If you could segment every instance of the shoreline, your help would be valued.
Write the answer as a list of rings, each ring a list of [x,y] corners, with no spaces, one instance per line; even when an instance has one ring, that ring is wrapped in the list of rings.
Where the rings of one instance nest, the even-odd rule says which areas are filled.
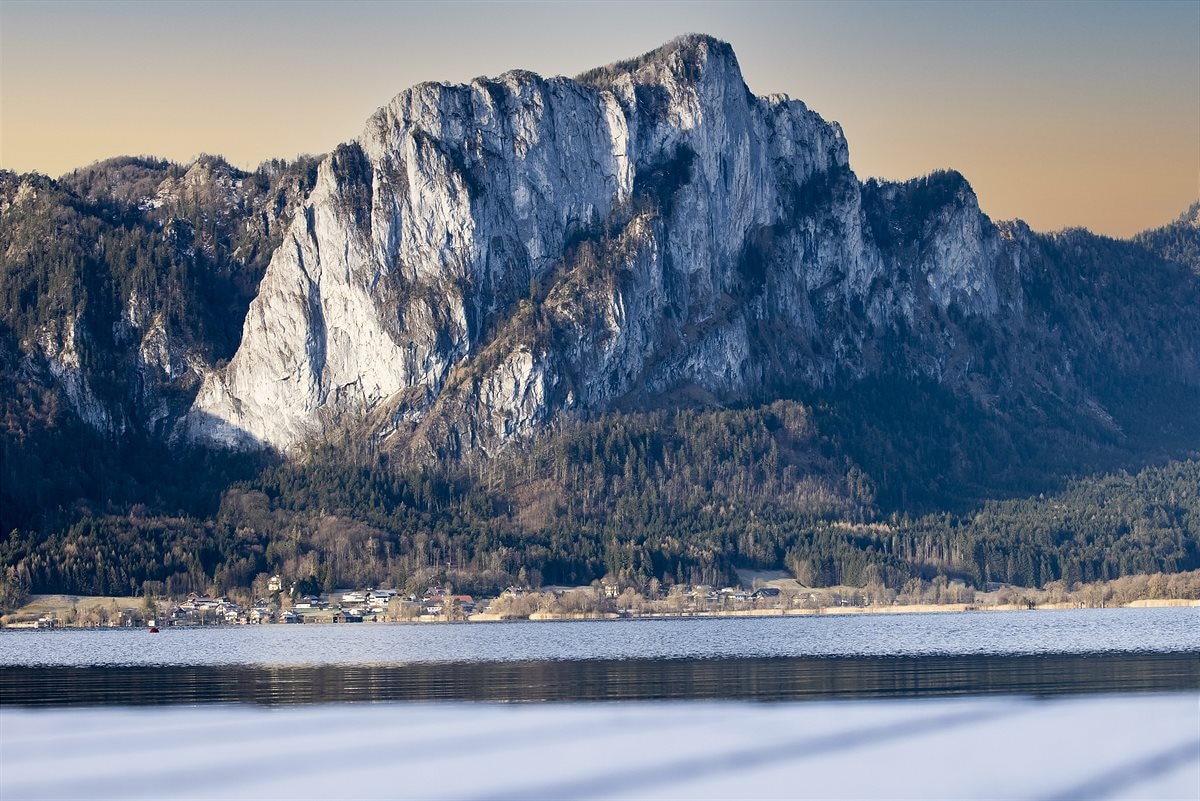
[[[655,620],[717,618],[745,618],[846,615],[951,614],[969,612],[1059,611],[1064,610],[1093,609],[1200,607],[1200,600],[1188,599],[1147,599],[1116,606],[1089,607],[1081,604],[1063,603],[1047,603],[1031,607],[1017,604],[986,605],[964,604],[901,604],[857,607],[845,606],[810,609],[765,609],[662,612],[627,615],[612,613],[535,613],[527,618],[502,616],[489,613],[480,613],[469,616],[465,622],[509,622],[520,621],[543,622],[581,620]],[[436,619],[419,619],[412,622],[424,623],[455,622]]]
[[[473,614],[458,620],[449,620],[440,616],[423,615],[408,619],[367,621],[355,624],[337,623],[323,619],[307,620],[303,625],[350,625],[411,624],[415,625],[480,623],[594,621],[599,620],[665,620],[741,618],[898,615],[909,614],[950,614],[972,612],[1028,612],[1088,609],[1200,608],[1200,599],[1143,599],[1112,606],[1089,606],[1078,603],[1047,603],[1030,606],[1019,604],[902,604],[863,606],[835,606],[815,608],[720,610],[691,610],[637,614],[624,614],[613,612],[591,613],[564,613],[536,612],[527,617],[513,617],[484,612]],[[0,621],[0,629],[47,630],[35,620]],[[170,626],[170,628],[218,628],[248,625],[289,625],[281,623],[213,623],[201,625]],[[59,625],[52,628],[89,630],[113,628],[144,628],[144,626],[114,625]],[[49,610],[42,602],[34,601],[27,605]],[[23,609],[13,614],[34,614]]]

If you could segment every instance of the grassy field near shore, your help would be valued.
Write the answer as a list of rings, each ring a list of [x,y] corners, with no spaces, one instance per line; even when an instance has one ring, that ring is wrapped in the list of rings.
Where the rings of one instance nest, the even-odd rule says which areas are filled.
[[[24,621],[32,621],[47,615],[62,620],[73,614],[78,615],[93,610],[104,610],[106,615],[117,616],[128,610],[144,611],[146,602],[142,596],[98,596],[55,594],[31,595],[24,605],[0,619],[5,624]],[[159,600],[160,605],[167,602]]]

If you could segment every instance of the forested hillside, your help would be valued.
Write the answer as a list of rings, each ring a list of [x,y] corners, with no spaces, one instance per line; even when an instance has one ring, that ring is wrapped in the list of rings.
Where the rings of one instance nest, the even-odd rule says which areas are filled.
[[[1090,581],[1128,574],[1200,569],[1200,460],[1074,480],[1057,491],[915,516],[881,498],[877,481],[844,453],[841,437],[822,434],[818,414],[796,401],[747,410],[646,412],[571,425],[496,459],[412,467],[398,465],[349,437],[315,444],[301,460],[264,466],[213,455],[142,454],[151,460],[103,504],[61,508],[62,522],[46,531],[18,530],[5,538],[0,558],[15,569],[8,580],[36,590],[106,593],[241,587],[276,572],[310,581],[312,587],[389,584],[417,588],[442,577],[466,591],[486,592],[514,583],[585,583],[606,575],[643,590],[651,581],[727,583],[736,567],[787,568],[810,586],[880,582],[899,589],[909,578],[945,575],[981,587],[988,581],[1036,587],[1057,579]],[[928,453],[875,469],[891,477],[891,493],[916,498],[927,481],[948,482]],[[986,456],[976,465],[956,465],[974,474],[992,461]]]
[[[0,173],[0,294],[6,311],[0,323],[0,454],[0,529],[52,530],[67,527],[81,515],[148,503],[158,509],[194,508],[197,487],[189,477],[171,475],[187,468],[168,447],[172,424],[190,406],[202,371],[229,358],[239,343],[242,322],[267,262],[295,206],[313,180],[314,160],[269,162],[253,173],[239,172],[217,157],[202,157],[188,167],[148,158],[121,158],[100,163],[53,180],[43,176]]]

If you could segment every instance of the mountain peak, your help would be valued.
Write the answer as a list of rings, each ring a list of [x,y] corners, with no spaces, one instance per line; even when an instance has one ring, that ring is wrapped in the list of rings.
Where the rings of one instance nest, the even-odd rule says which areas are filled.
[[[1200,228],[1200,201],[1197,201],[1181,214],[1177,221],[1179,223],[1186,226],[1190,225],[1191,227]]]
[[[689,33],[677,37],[661,46],[646,53],[641,58],[649,60],[667,58],[677,53],[682,53],[688,56],[706,58],[714,54],[736,60],[733,48],[729,43],[707,34],[699,33]]]
[[[616,62],[584,72],[576,77],[578,82],[594,86],[606,85],[623,75],[632,75],[637,82],[653,79],[666,71],[690,83],[699,82],[712,72],[719,72],[734,76],[738,81],[742,80],[740,66],[731,44],[706,34],[690,33],[678,37],[637,57]]]

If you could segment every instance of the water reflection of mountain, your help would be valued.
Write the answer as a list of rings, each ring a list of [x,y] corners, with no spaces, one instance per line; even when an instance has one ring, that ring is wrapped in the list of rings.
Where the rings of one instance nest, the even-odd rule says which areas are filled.
[[[717,699],[787,700],[996,694],[1051,695],[1090,693],[1187,691],[1200,689],[1200,659],[1189,653],[981,656],[863,657],[546,661],[296,666],[277,667],[249,665],[187,666],[0,667],[0,705],[60,705],[242,703],[280,705],[344,702],[461,700],[518,702],[594,700]]]

